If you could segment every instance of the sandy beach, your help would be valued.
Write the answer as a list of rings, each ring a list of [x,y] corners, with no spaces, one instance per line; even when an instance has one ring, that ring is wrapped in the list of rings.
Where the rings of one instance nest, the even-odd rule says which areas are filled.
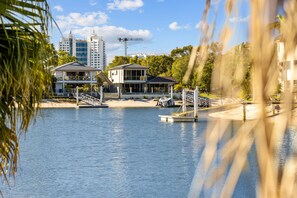
[[[145,99],[131,100],[118,100],[112,99],[114,100],[107,100],[103,102],[103,105],[107,105],[110,108],[151,108],[156,107],[157,101]],[[76,103],[68,102],[61,102],[57,100],[43,100],[40,104],[39,108],[77,108],[77,107]]]
[[[221,111],[209,114],[210,117],[219,118],[230,120],[243,120],[243,109],[242,105],[235,108],[229,109],[230,110]],[[253,120],[259,118],[259,107],[258,107],[255,105],[247,105],[246,108],[246,120]]]
[[[109,106],[107,107],[114,108],[131,108],[135,107],[137,108],[156,107],[157,101],[145,99],[140,99],[136,100],[108,100],[103,103]]]
[[[41,108],[75,108],[77,107],[76,103],[68,102],[61,102],[57,100],[42,100],[42,101],[39,106]]]

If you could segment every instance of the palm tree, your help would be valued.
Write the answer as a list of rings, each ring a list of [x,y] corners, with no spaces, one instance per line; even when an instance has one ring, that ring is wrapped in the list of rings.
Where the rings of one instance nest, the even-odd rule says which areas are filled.
[[[51,79],[49,73],[46,68],[50,63],[52,52],[52,45],[49,45],[47,34],[49,22],[52,21],[47,0],[0,0],[0,175],[7,181],[7,175],[15,175],[17,168],[18,152],[19,148],[18,139],[18,135],[22,132],[26,132],[30,122],[37,112],[36,104],[38,104],[44,93],[47,89],[47,86]]]

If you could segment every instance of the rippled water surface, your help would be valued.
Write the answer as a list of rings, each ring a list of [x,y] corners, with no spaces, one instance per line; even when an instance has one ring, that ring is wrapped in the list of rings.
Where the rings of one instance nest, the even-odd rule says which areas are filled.
[[[37,117],[36,121],[31,127],[25,138],[21,136],[19,171],[15,181],[12,180],[10,189],[6,186],[2,191],[6,197],[108,197],[156,197],[167,198],[175,197],[179,198],[187,197],[196,166],[202,151],[202,134],[206,127],[206,113],[200,113],[200,119],[198,123],[175,123],[171,124],[160,122],[158,114],[170,114],[173,109],[145,108],[132,108],[130,109],[54,109],[42,110],[41,115]],[[255,181],[248,173],[242,177],[238,185],[236,194],[240,197],[249,197],[254,195],[254,188],[249,185]]]

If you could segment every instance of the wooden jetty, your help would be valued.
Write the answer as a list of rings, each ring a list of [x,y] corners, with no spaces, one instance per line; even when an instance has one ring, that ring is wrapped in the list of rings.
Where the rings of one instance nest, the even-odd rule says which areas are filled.
[[[100,87],[100,99],[99,99],[87,94],[83,94],[83,93],[79,96],[78,92],[78,88],[77,86],[76,95],[76,103],[78,108],[108,108],[108,105],[103,104],[103,89],[101,85]],[[81,102],[83,103],[80,103]]]
[[[168,122],[197,122],[198,120],[198,98],[199,94],[198,87],[195,88],[193,95],[192,102],[194,106],[194,108],[193,110],[187,111],[187,107],[186,105],[187,101],[187,97],[186,92],[187,91],[183,90],[182,95],[182,107],[181,105],[182,111],[177,113],[175,113],[171,114],[173,115],[159,115],[159,116],[161,119],[161,121]]]

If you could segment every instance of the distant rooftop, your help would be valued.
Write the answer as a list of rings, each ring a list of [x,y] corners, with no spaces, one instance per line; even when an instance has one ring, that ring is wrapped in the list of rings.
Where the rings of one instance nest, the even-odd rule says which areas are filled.
[[[125,69],[148,69],[148,68],[147,66],[143,66],[136,64],[130,63],[132,64],[126,64],[117,66],[110,69],[108,70],[112,70]]]
[[[65,64],[57,67],[52,70],[57,71],[65,71],[72,72],[89,71],[100,71],[100,69],[95,68],[88,66],[85,65],[77,62],[72,62]]]

